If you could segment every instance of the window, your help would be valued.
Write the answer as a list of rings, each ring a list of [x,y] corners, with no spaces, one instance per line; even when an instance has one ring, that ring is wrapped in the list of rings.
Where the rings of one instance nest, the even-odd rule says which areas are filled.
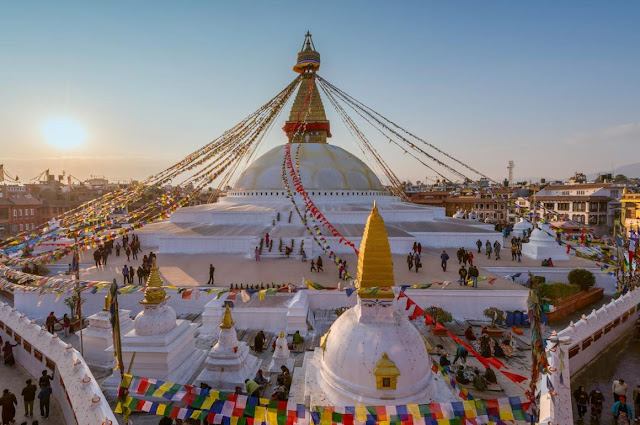
[[[577,195],[585,195],[585,191],[583,190],[579,190],[575,193],[577,193]]]
[[[573,210],[577,212],[585,212],[586,210],[586,202],[574,202],[573,205]]]
[[[24,211],[25,217],[28,217],[29,213],[29,209],[27,208],[25,208]]]
[[[391,378],[383,378],[382,381],[382,386],[383,388],[387,388],[391,387]]]
[[[23,224],[19,224],[19,231],[21,231],[22,233],[23,229]]]
[[[564,196],[568,196],[570,195],[570,191],[561,191],[561,195]]]
[[[558,203],[557,211],[569,211],[570,209],[570,203]]]
[[[32,207],[30,210],[30,216],[33,217],[34,217],[34,210]]]
[[[18,212],[19,217],[22,218],[23,215],[22,210],[23,209],[19,209]]]

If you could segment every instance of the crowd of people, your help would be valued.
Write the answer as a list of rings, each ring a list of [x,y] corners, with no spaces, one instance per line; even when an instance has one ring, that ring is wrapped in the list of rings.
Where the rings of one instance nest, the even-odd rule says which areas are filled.
[[[638,422],[640,413],[640,384],[633,390],[630,404],[627,397],[628,389],[628,384],[622,379],[618,379],[613,382],[612,387],[612,405],[611,412],[614,418],[614,423],[618,425],[629,425],[633,420],[635,410],[635,421]],[[595,386],[591,392],[587,391],[584,386],[581,386],[573,392],[573,396],[577,406],[579,420],[583,420],[590,407],[590,416],[591,420],[600,420],[606,398],[599,387]]]
[[[50,401],[52,392],[51,383],[54,377],[55,371],[49,376],[47,370],[43,370],[38,382],[39,387],[32,383],[32,379],[27,379],[21,393],[24,409],[24,417],[33,417],[34,404],[37,397],[39,404],[40,414],[43,419],[48,419],[50,412]],[[0,399],[0,405],[2,412],[1,416],[3,425],[14,424],[17,408],[19,404],[18,399],[9,389],[5,388]],[[30,425],[38,425],[38,421],[34,420]]]

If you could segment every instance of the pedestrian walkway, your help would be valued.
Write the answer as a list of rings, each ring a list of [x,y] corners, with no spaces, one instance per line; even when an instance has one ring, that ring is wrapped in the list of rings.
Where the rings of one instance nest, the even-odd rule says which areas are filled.
[[[614,380],[621,378],[628,384],[629,390],[627,396],[629,405],[634,406],[630,399],[633,391],[640,382],[640,342],[633,340],[631,331],[605,351],[601,353],[595,361],[584,368],[576,375],[572,376],[571,385],[573,391],[583,385],[589,393],[595,386],[599,386],[605,397],[602,419],[599,423],[603,424],[610,424],[613,420],[611,409],[613,404],[611,387]],[[575,423],[584,424],[598,423],[589,421],[588,412],[584,422],[578,421],[577,410],[574,401],[573,406]],[[640,412],[634,411],[635,418]]]
[[[63,416],[60,406],[57,400],[52,395],[50,403],[50,414],[48,419],[44,419],[40,416],[39,403],[37,397],[34,403],[34,414],[32,418],[25,418],[25,407],[23,399],[21,395],[22,390],[26,385],[26,380],[31,379],[37,385],[38,380],[29,374],[23,367],[17,363],[13,366],[8,366],[0,365],[0,393],[5,389],[9,389],[16,397],[18,401],[15,420],[16,424],[21,424],[26,421],[30,425],[33,420],[38,420],[40,424],[52,424],[61,425],[66,423]],[[55,379],[59,379],[56,375]]]

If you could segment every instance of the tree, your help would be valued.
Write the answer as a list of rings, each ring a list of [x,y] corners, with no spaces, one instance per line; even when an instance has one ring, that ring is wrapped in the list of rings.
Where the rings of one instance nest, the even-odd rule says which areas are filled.
[[[592,272],[584,269],[573,269],[568,275],[568,280],[570,284],[580,286],[581,290],[585,291],[595,285],[595,277]]]
[[[75,318],[78,305],[78,294],[73,294],[73,295],[69,297],[64,299],[64,304],[70,308],[71,315],[70,316],[71,318]],[[85,299],[81,299],[81,303],[85,303]]]
[[[624,183],[628,181],[628,179],[625,175],[621,174],[619,174],[615,176],[613,180],[616,183]]]
[[[426,309],[426,313],[430,315],[434,320],[436,322],[442,324],[452,322],[453,320],[451,313],[441,308],[435,306],[431,306]]]

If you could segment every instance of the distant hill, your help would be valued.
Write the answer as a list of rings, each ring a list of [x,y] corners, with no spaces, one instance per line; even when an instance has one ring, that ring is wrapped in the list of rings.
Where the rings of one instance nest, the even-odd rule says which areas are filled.
[[[636,163],[614,168],[615,175],[622,174],[629,178],[640,178],[640,163]],[[593,173],[588,175],[587,178],[590,180],[597,178],[598,174],[606,174],[611,173],[611,169],[606,171],[602,171],[599,173]]]

